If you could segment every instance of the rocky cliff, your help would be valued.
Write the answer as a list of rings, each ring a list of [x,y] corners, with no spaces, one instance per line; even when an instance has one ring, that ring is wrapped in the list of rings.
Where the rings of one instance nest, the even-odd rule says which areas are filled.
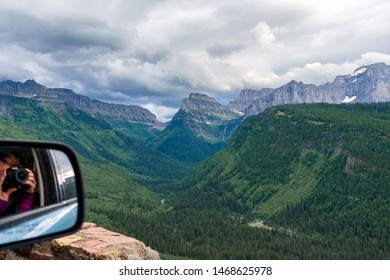
[[[82,228],[77,233],[47,242],[37,243],[30,246],[9,250],[0,251],[0,259],[5,260],[19,259],[46,260],[156,260],[160,259],[158,252],[146,246],[140,241],[133,238],[98,227],[94,224],[89,223],[85,223]]]
[[[234,130],[240,123],[242,113],[236,112],[226,106],[219,103],[214,99],[204,94],[196,93],[191,93],[188,98],[184,99],[180,109],[175,115],[172,120],[158,137],[154,141],[153,145],[160,151],[175,159],[186,162],[195,163],[200,161],[206,158],[220,149],[230,137]]]
[[[191,93],[188,98],[184,99],[179,110],[163,132],[163,138],[172,131],[181,130],[185,130],[197,137],[199,137],[211,142],[224,142],[229,138],[239,122],[235,121],[239,119],[243,114],[219,103],[214,99],[205,94],[195,93]]]
[[[196,93],[191,93],[188,98],[185,98],[178,113],[174,116],[173,120],[181,119],[185,118],[187,121],[192,122],[190,126],[197,136],[213,139],[220,138],[225,138],[230,135],[224,135],[225,132],[221,131],[221,134],[215,134],[215,130],[208,129],[208,127],[219,126],[225,126],[232,120],[239,118],[242,114],[234,111],[228,107],[219,103],[214,99],[204,94]]]
[[[318,86],[311,84],[305,84],[301,82],[293,81],[274,90],[267,89],[261,90],[243,90],[238,98],[230,103],[231,107],[244,113],[245,116],[254,115],[264,111],[265,109],[276,105],[306,103],[354,103],[359,102],[363,103],[382,102],[386,102],[390,101],[390,66],[383,63],[379,63],[360,67],[351,74],[336,77],[333,82]]]
[[[274,89],[269,88],[265,88],[260,90],[250,89],[245,89],[241,90],[239,97],[233,101],[229,102],[229,108],[230,108],[239,112],[244,112],[246,108],[256,101],[265,97],[271,93]]]
[[[71,89],[55,88],[48,88],[39,84],[33,80],[28,80],[24,83],[11,81],[6,81],[0,82],[0,95],[10,95],[18,97],[30,98],[36,101],[39,107],[49,107],[55,110],[63,110],[67,106],[82,110],[92,115],[97,115],[122,119],[132,122],[143,123],[148,124],[152,126],[161,128],[166,126],[157,120],[155,115],[148,110],[138,106],[130,105],[111,104],[97,100],[75,93]]]

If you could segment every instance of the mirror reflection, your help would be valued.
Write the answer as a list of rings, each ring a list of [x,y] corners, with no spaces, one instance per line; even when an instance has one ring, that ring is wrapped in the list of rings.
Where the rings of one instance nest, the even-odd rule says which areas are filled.
[[[0,183],[1,187],[0,194],[0,213],[4,214],[24,212],[32,209],[33,205],[35,188],[36,188],[36,182],[34,173],[28,168],[23,168],[16,156],[10,153],[6,153],[0,152]]]
[[[74,169],[67,155],[60,150],[29,147],[0,146],[0,244],[12,242],[63,231],[70,228],[77,222],[77,194]]]

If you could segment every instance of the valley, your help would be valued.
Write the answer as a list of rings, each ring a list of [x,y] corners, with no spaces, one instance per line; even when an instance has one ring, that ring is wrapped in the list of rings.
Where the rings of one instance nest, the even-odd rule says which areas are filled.
[[[3,139],[34,139],[64,142],[73,148],[79,156],[84,181],[87,208],[86,219],[101,226],[136,238],[160,252],[162,257],[169,259],[388,259],[390,255],[390,189],[390,71],[388,65],[377,64],[357,69],[354,74],[337,77],[333,83],[317,86],[293,82],[277,89],[243,90],[238,98],[227,105],[223,105],[207,95],[195,93],[189,95],[170,123],[162,124],[147,109],[106,104],[75,94],[72,90],[46,88],[31,80],[24,83],[7,81],[0,84],[0,134]]]

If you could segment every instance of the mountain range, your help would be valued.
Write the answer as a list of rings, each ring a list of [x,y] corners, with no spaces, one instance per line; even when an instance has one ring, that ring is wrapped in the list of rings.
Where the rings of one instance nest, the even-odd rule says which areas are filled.
[[[318,86],[311,84],[305,84],[301,82],[292,81],[287,84],[275,89],[265,89],[258,91],[251,91],[243,90],[238,98],[228,104],[232,108],[241,111],[246,116],[255,115],[272,106],[287,104],[314,103],[329,103],[333,104],[346,103],[360,103],[383,102],[390,101],[390,67],[384,63],[377,63],[371,65],[358,67],[351,75],[337,76],[333,82]]]
[[[329,103],[333,104],[348,103],[365,103],[390,101],[390,67],[384,63],[379,63],[360,67],[351,74],[337,77],[333,82],[318,86],[294,81],[275,89],[265,88],[260,90],[248,89],[243,89],[238,97],[226,105],[219,104],[213,99],[203,94],[193,93],[183,101],[181,108],[163,132],[155,141],[154,147],[176,159],[188,162],[198,162],[206,158],[226,144],[237,127],[248,117],[262,112],[267,108],[278,105],[289,104],[316,103]]]
[[[276,89],[266,88],[258,90],[254,89],[243,89],[237,98],[226,105],[220,104],[214,99],[204,94],[198,93],[191,93],[188,98],[184,99],[180,108],[169,123],[162,123],[148,110],[138,106],[111,104],[80,95],[69,89],[55,88],[48,88],[39,84],[33,80],[28,80],[24,83],[11,81],[4,81],[0,83],[0,95],[9,95],[34,100],[39,107],[49,107],[56,111],[64,110],[65,105],[81,110],[94,118],[102,119],[118,129],[124,126],[139,127],[144,126],[133,137],[177,160],[193,164],[203,160],[223,147],[243,120],[249,116],[257,114],[272,106],[287,104],[314,103],[329,103],[333,104],[383,102],[390,101],[390,66],[383,63],[378,63],[359,67],[351,74],[336,77],[333,82],[322,85],[305,84],[301,82],[293,81]],[[0,112],[9,117],[14,117],[5,102],[0,100]]]
[[[3,139],[20,139],[53,140],[66,143],[75,150],[79,157],[85,186],[86,218],[108,229],[138,238],[159,251],[163,258],[224,259],[384,259],[390,258],[389,213],[390,124],[389,89],[389,66],[381,63],[358,68],[353,74],[336,77],[334,82],[318,86],[293,81],[277,89],[243,90],[237,99],[226,105],[219,104],[215,99],[201,93],[191,93],[170,123],[162,124],[148,111],[140,107],[110,104],[88,98],[66,89],[49,89],[32,80],[21,82],[5,81],[0,84],[0,134]],[[284,104],[289,103],[322,103],[318,104]]]
[[[36,101],[39,107],[49,107],[57,111],[64,110],[66,105],[83,111],[93,116],[98,116],[122,119],[130,122],[147,124],[159,128],[163,128],[165,125],[157,120],[156,116],[146,109],[136,106],[129,105],[111,104],[97,100],[75,93],[71,89],[55,88],[48,88],[39,84],[33,80],[28,80],[23,83],[11,81],[6,81],[0,82],[0,95],[9,95],[17,97],[29,98]],[[3,110],[6,115],[10,113]]]

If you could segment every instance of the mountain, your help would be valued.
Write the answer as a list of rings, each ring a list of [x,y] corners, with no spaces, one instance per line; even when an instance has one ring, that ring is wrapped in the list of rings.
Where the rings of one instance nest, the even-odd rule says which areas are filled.
[[[251,90],[244,90],[236,100],[230,102],[229,106],[245,114],[245,117],[258,114],[268,108],[276,105],[308,103],[358,103],[385,102],[390,101],[390,66],[383,63],[377,63],[371,65],[358,67],[351,75],[337,76],[333,82],[318,86],[310,84],[305,84],[301,82],[293,81],[276,89]]]
[[[23,83],[11,81],[6,81],[0,82],[0,95],[9,95],[17,97],[30,98],[37,101],[37,105],[41,107],[49,107],[57,111],[63,110],[68,106],[84,111],[91,115],[125,120],[129,122],[146,124],[155,127],[162,129],[165,125],[159,122],[156,118],[156,116],[146,109],[136,106],[130,105],[111,104],[89,98],[85,96],[74,93],[72,90],[60,88],[48,88],[39,84],[33,80],[28,80]]]
[[[229,209],[253,220],[252,225],[264,228],[277,230],[297,237],[293,239],[307,238],[307,244],[302,247],[306,256],[319,253],[319,247],[328,248],[328,252],[320,253],[325,258],[388,258],[390,254],[390,226],[389,190],[390,176],[390,103],[379,103],[375,104],[342,104],[338,105],[320,104],[286,105],[269,108],[259,115],[248,117],[236,131],[225,148],[200,164],[181,183],[182,195],[178,203],[183,207],[212,211],[219,209]],[[318,251],[309,251],[315,242]]]
[[[244,112],[246,108],[258,100],[263,98],[270,94],[275,89],[269,88],[265,88],[260,90],[250,89],[245,89],[241,90],[241,91],[238,98],[230,102],[228,106],[232,109],[237,111],[240,112]]]
[[[89,114],[85,111],[63,102],[60,107],[43,106],[40,99],[28,97],[16,97],[12,95],[1,95],[0,100],[0,132],[1,138],[16,139],[34,139],[64,142],[73,148],[82,157],[97,164],[109,165],[129,177],[145,185],[154,186],[156,179],[160,182],[172,182],[183,176],[188,170],[187,166],[146,145],[137,139],[141,133],[136,131],[129,132],[132,128],[128,125],[119,128],[120,122],[114,122],[118,127],[112,126],[113,118],[107,121],[103,118]],[[131,134],[139,135],[133,138]],[[136,124],[145,126],[147,124]]]
[[[333,82],[322,85],[305,84],[294,80],[276,89],[266,88],[259,90],[243,89],[238,97],[225,106],[204,94],[194,93],[184,100],[180,109],[166,128],[153,142],[154,147],[172,157],[187,162],[200,162],[220,149],[230,138],[233,132],[245,118],[262,112],[269,107],[286,104],[321,103],[339,104],[344,103],[370,103],[390,101],[390,66],[382,63],[358,67],[351,75],[337,76]]]
[[[261,114],[247,118],[241,126],[236,130],[228,144],[219,152],[199,165],[182,183],[182,189],[192,188],[218,194],[218,200],[227,205],[233,201],[237,204],[231,209],[253,214],[264,219],[283,209],[284,205],[297,203],[311,195],[313,190],[331,182],[338,176],[345,176],[337,184],[352,196],[356,195],[365,184],[382,188],[390,177],[386,170],[390,165],[390,109],[390,103],[344,104],[339,105],[319,104],[286,105],[269,108]],[[360,186],[350,186],[351,182],[358,182]],[[376,191],[369,187],[367,191]],[[386,178],[384,182],[379,181]]]
[[[191,93],[188,98],[184,99],[180,108],[171,121],[164,130],[153,142],[153,146],[175,159],[186,162],[193,163],[201,161],[220,149],[230,137],[232,133],[241,121],[240,118],[242,114],[232,110],[226,106],[220,104],[214,99],[204,94],[196,93]]]

